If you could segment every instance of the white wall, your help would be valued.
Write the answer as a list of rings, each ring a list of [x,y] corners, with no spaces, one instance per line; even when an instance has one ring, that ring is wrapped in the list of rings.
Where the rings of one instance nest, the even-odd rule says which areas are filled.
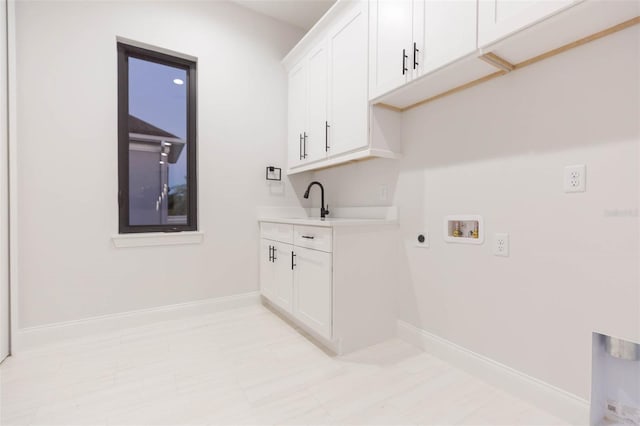
[[[1,0],[0,5],[0,360],[7,356],[9,351],[10,311],[9,273],[8,251],[9,243],[8,226],[9,222],[8,213],[8,171],[7,167],[8,161],[8,117],[7,113],[8,99],[7,85],[9,80],[7,74],[8,68],[7,33],[7,0]]]
[[[390,202],[399,206],[401,231],[406,242],[405,265],[397,280],[399,318],[470,349],[587,399],[590,381],[591,332],[595,330],[636,341],[640,340],[640,239],[639,235],[640,147],[640,29],[633,28],[493,81],[403,114],[403,161],[375,160],[314,173],[326,187],[330,205],[379,205],[379,185],[389,185]],[[483,214],[488,238],[482,246],[448,244],[443,241],[443,217],[448,214]],[[562,185],[564,165],[587,164],[587,193],[564,194]],[[492,256],[492,235],[497,232],[510,233],[511,257],[503,258]],[[413,248],[414,237],[424,229],[431,234],[430,249]]]
[[[16,4],[18,187],[18,327],[21,328],[258,290],[258,242],[256,206],[301,205],[293,188],[302,185],[304,177],[285,184],[283,193],[264,182],[265,165],[285,166],[286,110],[286,78],[280,60],[303,34],[298,30],[228,2],[132,2],[67,2],[29,1]],[[116,35],[198,57],[199,225],[205,233],[204,243],[199,245],[146,248],[115,249],[110,238],[118,231],[117,178],[117,80]]]

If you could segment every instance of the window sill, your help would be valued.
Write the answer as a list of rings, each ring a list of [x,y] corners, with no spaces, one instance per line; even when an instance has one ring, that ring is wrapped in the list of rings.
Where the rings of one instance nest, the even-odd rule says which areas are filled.
[[[151,246],[186,245],[189,244],[201,244],[204,238],[204,232],[178,232],[160,233],[121,234],[112,236],[112,240],[116,248],[146,247]]]

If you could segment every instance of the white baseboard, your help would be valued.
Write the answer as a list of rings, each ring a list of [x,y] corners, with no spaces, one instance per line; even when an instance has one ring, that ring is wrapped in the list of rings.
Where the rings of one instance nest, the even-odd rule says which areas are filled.
[[[201,314],[208,314],[261,303],[259,291],[241,294],[164,306],[82,319],[19,329],[12,337],[12,355],[25,351],[60,342],[66,339],[84,337],[102,333],[116,332],[125,328],[139,326],[163,321],[179,319]]]
[[[455,344],[449,341],[398,319],[397,326],[397,333],[399,338],[418,347],[451,364],[466,371],[483,380],[537,406],[562,419],[572,424],[579,425],[589,425],[589,402],[575,395],[500,363]]]

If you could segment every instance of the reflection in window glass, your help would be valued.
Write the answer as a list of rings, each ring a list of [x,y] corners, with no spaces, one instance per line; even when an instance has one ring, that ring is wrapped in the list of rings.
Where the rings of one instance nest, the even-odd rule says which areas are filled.
[[[187,168],[188,148],[187,99],[188,75],[185,69],[166,65],[133,57],[128,57],[128,89],[129,173],[129,225],[186,225],[188,221],[188,189]]]

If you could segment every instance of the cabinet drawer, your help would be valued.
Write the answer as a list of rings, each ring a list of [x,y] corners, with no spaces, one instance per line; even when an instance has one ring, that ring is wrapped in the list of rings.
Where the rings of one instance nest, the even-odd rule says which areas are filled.
[[[277,241],[290,244],[293,244],[293,225],[289,224],[274,223],[268,222],[261,222],[260,226],[261,232],[261,238]]]
[[[332,229],[330,228],[307,226],[294,226],[294,245],[307,248],[328,252],[332,252]]]

